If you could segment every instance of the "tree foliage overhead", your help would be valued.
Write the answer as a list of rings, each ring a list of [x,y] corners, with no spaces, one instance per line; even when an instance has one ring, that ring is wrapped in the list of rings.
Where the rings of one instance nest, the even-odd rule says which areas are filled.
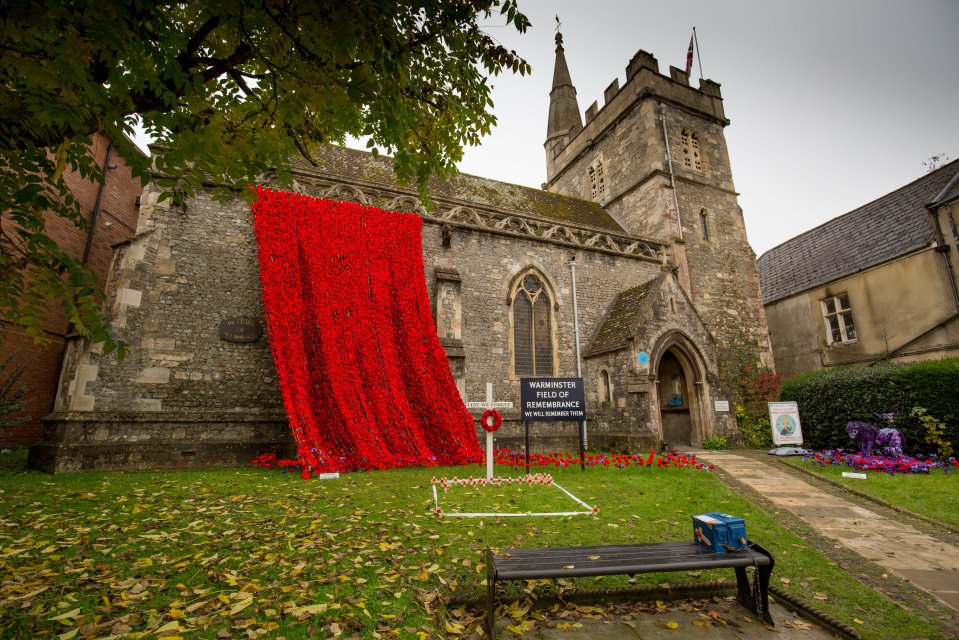
[[[512,0],[239,0],[160,2],[150,0],[56,1],[0,0],[0,29],[5,43],[0,51],[0,207],[0,317],[42,337],[42,312],[52,299],[61,301],[77,331],[117,348],[98,311],[103,297],[91,272],[74,257],[66,255],[45,233],[43,211],[52,211],[84,227],[84,214],[62,180],[65,170],[102,181],[100,166],[87,152],[92,133],[107,133],[144,183],[151,169],[165,176],[160,183],[179,202],[207,183],[221,191],[240,188],[272,168],[281,182],[290,181],[289,162],[297,154],[309,160],[317,145],[344,142],[348,136],[366,137],[371,148],[393,154],[398,177],[415,182],[426,200],[425,183],[430,174],[450,175],[465,145],[475,145],[494,125],[489,78],[505,70],[526,74],[530,66],[483,30],[485,20],[525,31],[530,24]],[[129,139],[137,122],[157,142],[152,159],[137,153]]]

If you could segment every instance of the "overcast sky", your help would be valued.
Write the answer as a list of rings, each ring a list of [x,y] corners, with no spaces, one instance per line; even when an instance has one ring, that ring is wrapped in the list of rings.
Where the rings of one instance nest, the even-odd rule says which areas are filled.
[[[730,124],[726,131],[734,180],[744,212],[749,239],[757,255],[790,238],[923,176],[930,156],[943,153],[956,160],[959,149],[959,0],[710,0],[580,0],[518,0],[534,27],[523,37],[503,27],[487,30],[533,64],[533,77],[503,76],[493,79],[497,127],[480,148],[469,149],[460,168],[464,172],[535,187],[545,181],[544,143],[554,58],[554,14],[561,18],[566,56],[582,112],[596,99],[602,105],[602,92],[615,76],[624,84],[626,63],[641,48],[657,57],[663,75],[671,65],[683,68],[692,27],[696,26],[704,76],[720,83]],[[693,86],[698,86],[699,64],[693,67]]]

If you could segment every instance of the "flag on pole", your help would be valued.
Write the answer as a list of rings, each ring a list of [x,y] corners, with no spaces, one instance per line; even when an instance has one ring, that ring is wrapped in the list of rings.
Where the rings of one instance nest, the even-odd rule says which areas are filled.
[[[691,36],[686,58],[686,62],[685,71],[687,75],[691,72],[692,64],[693,66],[694,42],[694,36]]]

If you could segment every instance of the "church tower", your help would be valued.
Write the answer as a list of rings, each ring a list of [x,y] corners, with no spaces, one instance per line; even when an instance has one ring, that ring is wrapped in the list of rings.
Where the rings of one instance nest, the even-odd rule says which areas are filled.
[[[734,186],[724,130],[730,124],[725,114],[719,83],[701,78],[698,87],[692,87],[686,71],[670,66],[668,76],[661,74],[656,57],[640,49],[627,64],[624,86],[615,78],[604,91],[603,106],[594,101],[586,110],[584,123],[567,113],[577,103],[559,34],[546,142],[547,190],[598,202],[630,233],[668,244],[671,263],[683,288],[719,344],[732,351],[743,349],[771,366],[772,360],[753,250],[747,240],[743,217]]]

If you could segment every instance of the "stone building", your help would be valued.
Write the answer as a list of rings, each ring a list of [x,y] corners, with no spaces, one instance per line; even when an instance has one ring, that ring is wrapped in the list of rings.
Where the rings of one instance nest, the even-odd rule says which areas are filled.
[[[131,170],[110,139],[102,134],[95,134],[89,146],[90,157],[104,170],[105,180],[99,183],[82,178],[77,171],[66,172],[64,179],[71,192],[79,200],[82,213],[89,226],[83,230],[65,218],[49,213],[44,216],[46,232],[67,255],[88,265],[102,284],[106,280],[113,254],[112,245],[133,236],[138,214],[137,199],[142,190],[142,182],[131,175]],[[15,357],[8,370],[20,364],[25,365],[21,380],[27,390],[28,406],[16,416],[26,418],[25,422],[8,429],[0,429],[0,444],[29,444],[37,441],[41,434],[41,419],[53,410],[58,379],[69,328],[65,314],[59,306],[52,306],[44,318],[43,327],[48,337],[46,344],[38,344],[13,323],[0,320],[0,362],[13,353]]]
[[[804,233],[764,253],[758,261],[772,345],[779,372],[799,373],[842,365],[868,365],[883,361],[909,361],[959,355],[959,266],[955,257],[959,240],[959,161],[954,161],[886,195]]]
[[[726,125],[719,84],[705,79],[694,89],[683,71],[674,68],[664,77],[652,55],[641,50],[629,63],[624,84],[611,83],[601,110],[594,102],[582,120],[559,36],[545,145],[549,180],[541,190],[465,175],[429,184],[435,209],[424,210],[413,189],[397,183],[388,160],[350,149],[329,147],[318,154],[319,166],[294,163],[296,187],[304,193],[421,214],[425,275],[439,335],[461,394],[468,400],[485,400],[486,382],[492,382],[495,399],[517,402],[521,376],[576,376],[580,365],[586,388],[589,444],[597,448],[643,450],[663,444],[696,444],[712,434],[738,438],[729,391],[721,383],[740,350],[771,364],[759,282],[733,185],[723,131]],[[31,451],[31,464],[49,470],[243,464],[262,452],[291,449],[266,335],[257,339],[263,318],[250,206],[243,198],[224,205],[203,194],[177,209],[151,187],[143,194],[136,237],[117,249],[109,285],[111,318],[118,335],[132,345],[131,355],[121,364],[79,340],[72,345],[64,365],[56,410],[48,419],[45,441]],[[533,425],[534,451],[575,448],[576,424]],[[523,438],[517,412],[507,410],[497,442],[517,448]],[[222,323],[237,318],[253,329],[244,342],[223,338]]]

